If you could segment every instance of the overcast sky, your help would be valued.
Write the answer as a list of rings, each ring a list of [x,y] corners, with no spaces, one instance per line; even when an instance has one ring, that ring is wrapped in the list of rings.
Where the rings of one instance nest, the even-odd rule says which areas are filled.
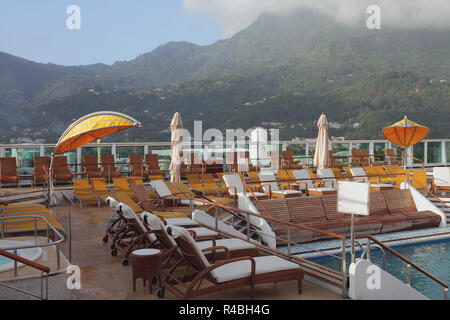
[[[367,16],[365,12],[368,5],[375,4],[380,5],[382,28],[430,28],[439,29],[450,28],[450,0],[128,0],[41,0],[37,1],[21,0],[2,0],[0,4],[0,50],[15,55],[38,62],[49,62],[66,65],[90,64],[99,62],[110,64],[116,61],[133,59],[140,54],[151,51],[157,47],[170,41],[187,41],[202,45],[211,44],[218,40],[232,36],[249,25],[262,13],[266,12],[283,15],[302,8],[312,9],[329,16],[341,23],[352,24],[360,23]],[[81,10],[81,30],[69,30],[66,26],[66,21],[70,15],[65,12],[70,5],[78,5]]]

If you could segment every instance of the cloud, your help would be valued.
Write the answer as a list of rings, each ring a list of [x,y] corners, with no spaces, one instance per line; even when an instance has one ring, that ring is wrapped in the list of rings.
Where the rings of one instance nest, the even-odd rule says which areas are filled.
[[[183,0],[183,8],[190,12],[203,15],[220,25],[223,37],[227,38],[247,27],[252,23],[263,13],[270,13],[280,15],[287,15],[299,9],[310,9],[331,17],[338,22],[353,25],[361,24],[369,16],[366,12],[368,5],[378,5],[381,9],[382,28],[424,28],[445,29],[450,28],[450,0],[444,0]]]

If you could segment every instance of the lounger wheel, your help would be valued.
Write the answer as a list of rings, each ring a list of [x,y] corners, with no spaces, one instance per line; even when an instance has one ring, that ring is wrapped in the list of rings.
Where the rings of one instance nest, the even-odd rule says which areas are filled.
[[[112,256],[116,256],[117,254],[117,249],[113,249],[112,251],[111,249],[111,254]]]
[[[106,243],[108,242],[108,237],[106,234],[102,239],[103,242]]]
[[[113,250],[114,248],[115,250],[115,244],[113,244],[115,243],[111,244],[110,248]]]
[[[122,260],[122,264],[125,266],[127,266],[129,262],[127,258],[126,258]]]
[[[159,298],[164,298],[165,294],[165,292],[164,288],[157,288],[156,292],[156,296]]]
[[[152,281],[152,285],[154,285],[158,282],[158,278],[156,276],[154,277],[153,277]]]

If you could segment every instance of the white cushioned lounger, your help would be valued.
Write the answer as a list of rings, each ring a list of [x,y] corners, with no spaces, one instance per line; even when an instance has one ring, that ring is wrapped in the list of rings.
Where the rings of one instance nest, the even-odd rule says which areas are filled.
[[[247,277],[251,276],[251,262],[248,260],[243,260],[229,263],[210,271],[210,274],[220,283]],[[296,264],[275,256],[263,256],[259,257],[254,257],[255,265],[255,274],[257,275],[274,272],[299,269],[299,265]],[[172,233],[175,238],[181,236],[188,240],[193,246],[202,260],[205,266],[211,266],[201,250],[199,243],[195,242],[186,229],[178,227],[172,227]]]
[[[363,182],[368,183],[369,181],[366,171],[361,167],[357,167],[355,168],[351,168],[350,170],[352,175],[358,177],[354,179],[356,180],[359,180]],[[371,184],[371,186],[374,186],[384,188],[388,188],[395,187],[391,184],[379,183],[375,184]]]
[[[308,190],[310,190],[318,192],[331,192],[337,190],[334,188],[320,187],[318,188],[314,187],[311,177],[306,169],[303,169],[299,170],[293,170],[294,178],[300,180],[299,184],[300,190],[305,190],[305,183],[307,184]]]
[[[433,170],[433,174],[434,184],[438,187],[450,187],[450,167],[434,167]]]
[[[171,196],[177,196],[172,193],[163,180],[155,180],[150,182],[150,184],[156,192],[160,198]],[[181,205],[190,205],[190,200],[180,200]],[[201,202],[197,201],[193,201],[193,204],[198,206],[202,206],[204,204]]]
[[[239,194],[243,194],[248,195],[246,191],[240,175],[238,174],[227,174],[223,176],[224,180],[228,189],[228,192],[232,195],[234,195],[235,191]],[[258,192],[253,192],[256,197],[267,197],[264,193]]]
[[[301,195],[301,191],[293,190],[284,190],[280,189],[277,182],[275,182],[276,178],[273,172],[274,171],[270,171],[266,170],[258,173],[259,178],[262,184],[266,184],[270,185],[270,191],[273,193],[282,194],[287,196],[292,195]],[[269,188],[267,185],[263,185],[262,187],[265,192],[269,192]],[[270,182],[265,182],[267,181],[272,181]]]

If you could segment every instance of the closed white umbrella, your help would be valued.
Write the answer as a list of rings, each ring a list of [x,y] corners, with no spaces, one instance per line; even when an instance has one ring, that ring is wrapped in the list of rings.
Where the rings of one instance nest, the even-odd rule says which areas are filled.
[[[177,111],[174,115],[170,125],[171,135],[171,163],[169,168],[170,172],[170,182],[179,182],[181,174],[180,173],[180,168],[182,160],[181,152],[182,150],[182,139],[183,141],[182,132],[183,127],[180,114]]]
[[[314,158],[314,166],[320,169],[328,168],[328,123],[326,117],[323,112],[318,121],[317,125],[319,129],[318,132],[318,136],[315,153]]]

